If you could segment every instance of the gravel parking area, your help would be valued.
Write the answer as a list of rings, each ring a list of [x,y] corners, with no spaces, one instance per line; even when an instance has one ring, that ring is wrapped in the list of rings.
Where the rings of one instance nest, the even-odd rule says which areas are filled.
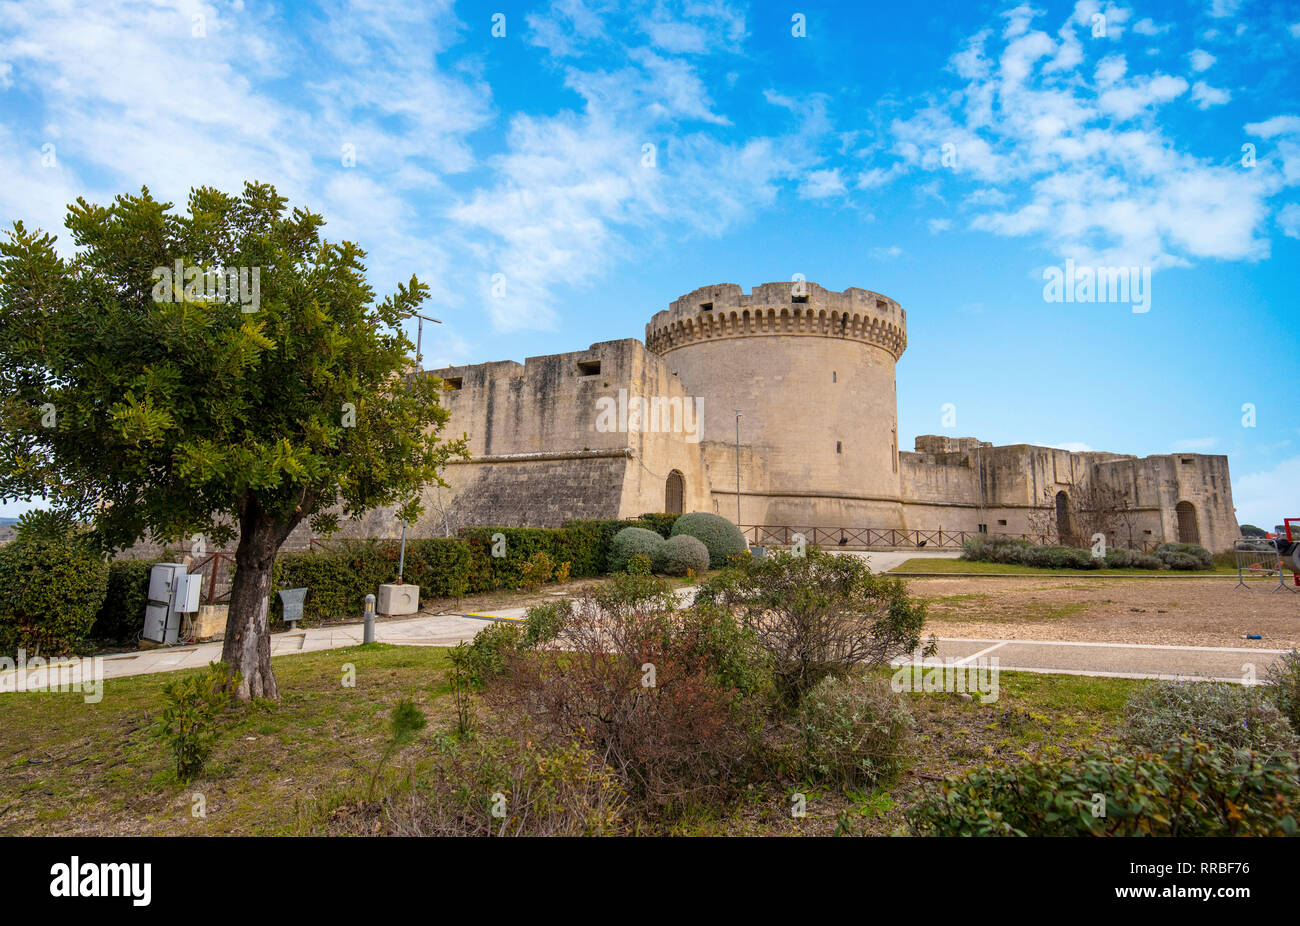
[[[1270,592],[1276,583],[1253,581],[1248,588],[1234,588],[1236,578],[1166,579],[983,578],[972,576],[908,579],[912,592],[930,600],[928,630],[938,636],[1208,646],[1249,647],[1280,649],[1300,648],[1300,594],[1287,591]],[[1261,640],[1245,639],[1247,634],[1260,634]]]

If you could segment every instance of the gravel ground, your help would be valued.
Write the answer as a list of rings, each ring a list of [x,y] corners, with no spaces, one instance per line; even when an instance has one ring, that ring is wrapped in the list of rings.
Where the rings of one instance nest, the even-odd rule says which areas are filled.
[[[908,580],[913,593],[930,599],[930,619],[926,628],[937,636],[1242,647],[1278,649],[1300,647],[1300,593],[1268,591],[1275,586],[1265,581],[1253,581],[1248,589],[1234,587],[1235,579],[1087,579],[987,578],[956,576]],[[1245,640],[1246,634],[1261,634],[1262,640]]]

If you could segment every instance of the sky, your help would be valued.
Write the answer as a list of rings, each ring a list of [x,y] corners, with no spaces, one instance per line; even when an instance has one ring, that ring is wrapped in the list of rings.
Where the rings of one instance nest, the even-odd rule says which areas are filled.
[[[411,3],[21,2],[0,2],[0,228],[16,220],[62,234],[66,205],[81,196],[99,204],[142,187],[177,204],[200,184],[235,192],[255,179],[327,217],[326,236],[365,248],[373,285],[383,294],[414,274],[431,285],[423,358],[426,367],[540,356],[643,333],[648,318],[683,293],[714,282],[751,286],[801,277],[838,291],[855,285],[893,297],[908,311],[909,347],[897,366],[900,448],[925,433],[1144,455],[1179,451],[1228,454],[1239,521],[1271,527],[1300,506],[1300,3],[1257,0],[1152,3],[761,3],[703,2]],[[1089,272],[1133,268],[1131,291],[1085,286]]]

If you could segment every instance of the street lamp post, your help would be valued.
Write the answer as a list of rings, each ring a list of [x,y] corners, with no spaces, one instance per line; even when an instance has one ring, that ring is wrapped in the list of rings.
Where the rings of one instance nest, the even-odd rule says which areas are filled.
[[[417,354],[416,373],[417,377],[422,371],[422,330],[423,322],[427,320],[433,323],[441,323],[441,320],[416,312],[411,313],[417,318]],[[398,575],[397,579],[399,586],[403,581],[407,523],[403,519],[402,528]]]

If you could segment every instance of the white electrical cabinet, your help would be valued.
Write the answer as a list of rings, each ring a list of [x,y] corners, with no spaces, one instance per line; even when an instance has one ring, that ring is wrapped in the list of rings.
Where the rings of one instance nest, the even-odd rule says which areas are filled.
[[[151,568],[142,638],[156,643],[173,644],[178,641],[182,623],[182,614],[198,612],[201,591],[201,574],[188,574],[186,565],[177,563],[158,563]]]

